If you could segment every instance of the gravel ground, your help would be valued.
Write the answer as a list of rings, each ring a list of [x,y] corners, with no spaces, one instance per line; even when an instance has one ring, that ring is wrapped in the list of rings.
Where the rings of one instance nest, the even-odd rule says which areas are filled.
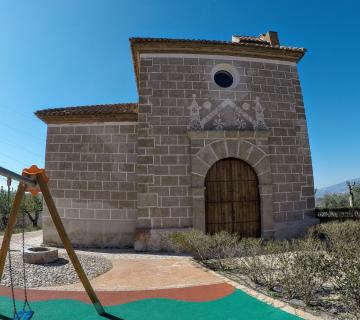
[[[45,264],[25,264],[26,268],[27,284],[28,288],[35,287],[46,287],[70,284],[78,282],[78,277],[67,255],[59,252],[59,258],[56,262]],[[112,265],[111,261],[103,257],[91,255],[84,255],[80,254],[78,257],[89,279],[92,279],[112,269]],[[20,252],[12,252],[12,263],[14,286],[17,287],[23,287],[23,281],[22,256]],[[0,283],[1,285],[10,286],[10,280],[8,266],[8,258],[5,265],[3,278]]]

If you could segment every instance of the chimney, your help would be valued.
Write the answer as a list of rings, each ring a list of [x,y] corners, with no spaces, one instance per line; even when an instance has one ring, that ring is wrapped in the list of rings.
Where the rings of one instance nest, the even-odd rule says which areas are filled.
[[[238,40],[240,40],[238,36],[232,35],[232,42],[235,43],[239,43],[240,41]]]
[[[275,47],[279,47],[280,45],[279,39],[278,37],[278,33],[274,31],[269,31],[265,34],[262,34],[260,37],[260,38],[269,42],[271,46]]]

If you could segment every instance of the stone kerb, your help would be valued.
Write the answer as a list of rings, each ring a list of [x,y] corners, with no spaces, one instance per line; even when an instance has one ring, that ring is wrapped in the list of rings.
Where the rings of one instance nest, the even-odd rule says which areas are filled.
[[[229,139],[225,138],[213,142],[205,146],[192,157],[191,164],[191,173],[192,177],[191,181],[193,204],[194,227],[205,232],[205,178],[208,171],[213,164],[219,160],[226,158],[236,158],[245,161],[254,168],[259,180],[259,189],[261,204],[261,221],[262,237],[270,237],[273,233],[273,219],[272,196],[272,179],[270,161],[270,156],[254,144],[250,142],[236,139]]]

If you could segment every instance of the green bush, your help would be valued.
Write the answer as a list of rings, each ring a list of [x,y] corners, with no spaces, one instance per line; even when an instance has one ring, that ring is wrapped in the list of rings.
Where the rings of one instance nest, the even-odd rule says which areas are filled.
[[[20,209],[17,216],[16,228],[22,228],[23,222],[23,218],[25,219],[26,229],[30,230],[34,229],[35,230],[39,228],[38,223],[41,213],[43,209],[42,197],[41,195],[33,196],[30,194],[25,193],[21,202]],[[8,216],[10,212],[15,195],[14,191],[10,191],[10,203],[8,203],[8,194],[5,189],[1,188],[0,191],[0,231],[5,230],[7,223]]]
[[[356,243],[360,243],[360,221],[353,221],[350,220],[342,222],[334,222],[324,223],[316,225],[310,229],[310,236],[316,238],[324,239],[327,241],[328,245],[332,246],[336,243],[342,242],[343,243],[350,243],[348,242]]]
[[[330,208],[337,208],[348,207],[349,205],[349,195],[345,194],[326,194],[321,198],[319,199],[320,205],[321,207]],[[355,202],[355,203],[356,207],[358,204],[357,198]]]
[[[349,207],[349,198],[350,194],[348,192],[339,194],[335,193],[326,194],[320,198],[317,199],[317,201],[321,207],[330,208],[336,208]],[[353,189],[354,199],[354,204],[353,202],[354,207],[359,207],[360,205],[360,186],[357,182],[357,185],[352,188]]]

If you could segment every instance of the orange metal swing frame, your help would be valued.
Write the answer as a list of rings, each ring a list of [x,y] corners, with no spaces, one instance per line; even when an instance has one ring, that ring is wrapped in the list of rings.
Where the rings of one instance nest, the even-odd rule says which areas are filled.
[[[98,314],[105,317],[107,314],[104,309],[89,281],[74,250],[70,240],[66,232],[47,184],[49,180],[44,169],[40,169],[35,164],[30,167],[23,170],[22,176],[29,178],[34,181],[34,186],[28,184],[22,181],[20,181],[8,219],[8,223],[4,235],[0,251],[0,281],[3,274],[6,259],[14,227],[16,223],[17,215],[19,210],[20,204],[25,192],[29,192],[34,196],[41,192],[48,208],[50,215],[57,230],[59,236],[79,278]]]

